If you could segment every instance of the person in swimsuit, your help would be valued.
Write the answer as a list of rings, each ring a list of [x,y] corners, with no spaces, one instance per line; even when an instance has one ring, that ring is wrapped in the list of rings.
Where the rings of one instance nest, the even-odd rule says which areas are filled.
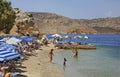
[[[65,57],[64,59],[63,66],[66,66],[67,59]]]
[[[78,56],[78,51],[76,47],[73,52],[73,56],[76,57]]]
[[[65,70],[66,66],[67,59],[65,57],[64,59],[63,66],[63,70]]]
[[[53,49],[51,49],[51,51],[49,53],[50,62],[52,62],[54,54],[53,53]]]

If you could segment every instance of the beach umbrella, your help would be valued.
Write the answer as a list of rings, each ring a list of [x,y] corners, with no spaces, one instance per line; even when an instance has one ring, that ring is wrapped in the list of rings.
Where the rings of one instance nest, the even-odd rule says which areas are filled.
[[[9,50],[7,49],[11,50],[9,49],[15,49],[16,47],[10,44],[4,42],[0,44],[0,50]]]
[[[20,56],[18,52],[5,50],[0,50],[0,63],[2,63],[5,59],[7,61],[20,59]]]
[[[18,44],[21,40],[14,37],[13,37],[9,39],[5,42],[9,44],[13,44],[17,45],[17,42]]]
[[[72,37],[75,39],[78,37],[76,36]]]
[[[88,36],[85,35],[84,38],[87,39],[88,39]]]
[[[82,36],[78,36],[78,38],[82,38]]]
[[[23,42],[29,42],[33,41],[37,39],[36,37],[24,36],[20,38]]]
[[[68,35],[67,35],[65,36],[64,37],[64,38],[68,38]]]
[[[51,36],[53,37],[62,37],[58,34],[54,34],[54,35]]]

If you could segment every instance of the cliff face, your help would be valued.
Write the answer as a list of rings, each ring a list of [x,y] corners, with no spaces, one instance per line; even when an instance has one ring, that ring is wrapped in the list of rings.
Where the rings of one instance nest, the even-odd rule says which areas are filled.
[[[88,26],[93,28],[94,29],[99,33],[113,33],[111,34],[116,33],[118,33],[119,35],[120,31],[120,17],[117,17],[113,18],[101,18],[89,20],[80,20],[78,21]]]
[[[35,25],[34,25],[36,29],[37,30],[38,30],[42,33],[89,33],[87,34],[92,33],[96,33],[97,31],[92,28],[91,29],[88,25],[87,27],[86,25],[76,21],[76,20],[65,17],[50,13],[43,13],[39,12],[41,13],[29,12],[33,15],[34,19]]]
[[[27,13],[23,12],[17,8],[14,8],[15,14],[16,12],[16,17],[14,25],[10,32],[10,34],[20,34],[24,35],[30,32],[30,28],[34,26],[33,18],[32,14]]]

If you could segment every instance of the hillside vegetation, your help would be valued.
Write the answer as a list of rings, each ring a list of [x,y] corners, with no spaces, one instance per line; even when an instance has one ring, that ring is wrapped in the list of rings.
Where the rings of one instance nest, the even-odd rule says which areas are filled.
[[[11,2],[7,2],[6,0],[0,0],[0,33],[3,32],[7,34],[8,34],[11,28],[12,28],[16,17],[14,12],[11,6]]]

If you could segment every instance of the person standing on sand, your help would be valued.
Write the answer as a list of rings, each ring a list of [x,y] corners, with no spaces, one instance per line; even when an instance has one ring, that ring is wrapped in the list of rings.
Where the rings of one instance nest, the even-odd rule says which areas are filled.
[[[48,57],[49,55],[50,61],[51,62],[52,62],[54,54],[53,53],[53,49],[51,49],[51,52],[50,50]]]

